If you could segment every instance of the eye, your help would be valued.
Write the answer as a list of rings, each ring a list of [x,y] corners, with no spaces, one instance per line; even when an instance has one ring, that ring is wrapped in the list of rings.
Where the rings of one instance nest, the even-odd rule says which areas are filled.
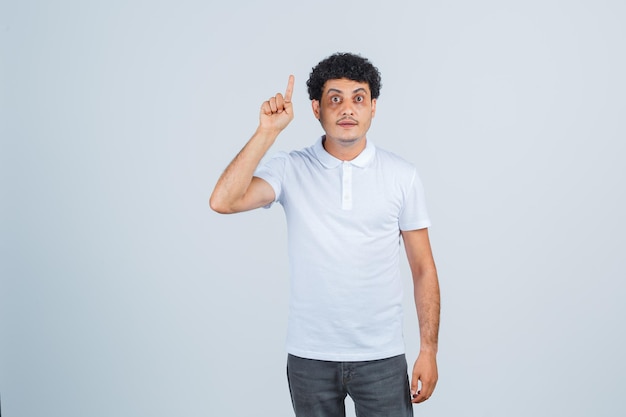
[[[334,103],[339,103],[341,102],[341,98],[338,96],[332,96],[331,98],[331,102]]]
[[[364,97],[362,96],[356,96],[355,99],[356,102],[359,103],[363,102],[364,101]]]

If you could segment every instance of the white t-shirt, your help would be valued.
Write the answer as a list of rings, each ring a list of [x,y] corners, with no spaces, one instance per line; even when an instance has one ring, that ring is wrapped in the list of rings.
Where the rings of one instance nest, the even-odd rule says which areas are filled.
[[[427,228],[430,223],[424,200],[422,184],[413,165],[396,155],[378,148],[370,141],[358,157],[351,161],[342,161],[327,153],[320,138],[312,147],[288,153],[280,152],[256,170],[255,176],[264,179],[274,188],[276,199],[284,208],[287,221],[291,287],[287,347],[288,353],[305,358],[335,361],[357,361],[381,359],[404,353],[404,342],[402,336],[402,284],[399,273],[400,231]]]

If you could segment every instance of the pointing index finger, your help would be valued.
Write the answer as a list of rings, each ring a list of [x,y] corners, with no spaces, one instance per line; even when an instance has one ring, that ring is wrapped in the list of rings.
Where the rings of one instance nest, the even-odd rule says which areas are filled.
[[[285,94],[284,101],[287,102],[291,102],[291,100],[293,92],[295,79],[294,75],[290,75],[289,78],[288,85]]]

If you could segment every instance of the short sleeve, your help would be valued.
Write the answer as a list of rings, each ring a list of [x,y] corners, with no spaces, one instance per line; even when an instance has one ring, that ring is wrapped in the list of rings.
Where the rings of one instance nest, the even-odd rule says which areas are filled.
[[[265,208],[271,207],[274,202],[278,202],[281,201],[283,180],[287,161],[289,157],[286,152],[279,152],[266,161],[260,164],[254,172],[254,176],[262,179],[269,183],[273,189],[275,194],[275,200],[271,203],[263,207]]]
[[[426,228],[431,225],[430,219],[427,210],[422,182],[416,170],[414,170],[413,175],[405,195],[404,204],[400,213],[399,222],[399,228],[403,231],[416,230]]]

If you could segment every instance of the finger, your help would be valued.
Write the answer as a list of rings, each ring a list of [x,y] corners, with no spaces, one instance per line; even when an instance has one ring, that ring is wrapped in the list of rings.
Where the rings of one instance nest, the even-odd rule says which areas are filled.
[[[266,115],[271,115],[272,113],[272,112],[269,101],[266,101],[262,104],[261,109],[262,113]]]
[[[423,386],[413,394],[411,402],[414,403],[420,403],[426,400],[428,397],[425,391]]]
[[[273,97],[269,99],[269,103],[271,110],[272,114],[273,113],[277,112],[278,108],[276,103],[276,99],[277,98]]]
[[[282,94],[278,93],[275,97],[277,108],[279,113],[283,111],[284,109],[284,105],[285,103]]]
[[[432,395],[435,387],[435,383],[425,382],[422,381],[421,387],[416,391],[412,397],[412,403],[420,403],[425,401],[429,399]]]
[[[412,395],[412,398],[415,398],[419,392],[418,389],[418,376],[417,378],[414,374],[412,378],[411,377],[411,382],[410,391]]]
[[[423,396],[420,390],[415,391],[411,390],[412,395],[411,396],[411,402],[414,403],[418,403],[424,401]]]
[[[434,381],[429,381],[425,383],[423,383],[421,391],[423,392],[426,398],[427,399],[431,397],[435,389],[436,385],[436,380]]]
[[[285,94],[284,100],[286,103],[290,103],[291,101],[292,96],[294,87],[295,79],[294,75],[290,75],[289,78],[288,85]]]
[[[416,394],[411,400],[412,403],[417,404],[421,403],[427,400],[426,399],[422,394]]]
[[[426,401],[428,398],[426,394],[420,390],[416,394],[412,396],[411,402],[414,403],[420,403]]]

